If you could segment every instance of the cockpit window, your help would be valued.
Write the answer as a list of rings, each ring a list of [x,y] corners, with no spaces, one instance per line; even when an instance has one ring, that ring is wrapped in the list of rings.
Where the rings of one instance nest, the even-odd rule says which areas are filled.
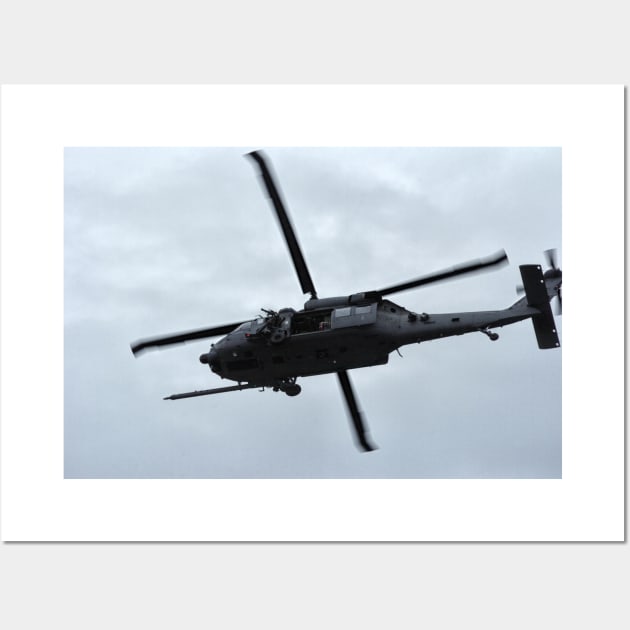
[[[252,325],[255,322],[250,321],[242,323],[242,324],[236,328],[236,331],[247,331],[251,329]]]
[[[350,316],[351,312],[351,307],[348,307],[344,308],[339,308],[335,310],[335,317],[337,318],[342,317],[346,317]]]

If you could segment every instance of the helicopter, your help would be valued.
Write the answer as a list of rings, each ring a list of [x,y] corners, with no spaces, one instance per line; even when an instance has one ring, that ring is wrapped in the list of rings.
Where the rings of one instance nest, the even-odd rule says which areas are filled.
[[[266,387],[293,397],[302,391],[296,379],[334,373],[337,377],[346,406],[357,447],[365,453],[376,450],[349,376],[349,370],[387,364],[391,353],[406,345],[475,332],[483,333],[493,342],[500,337],[493,329],[531,319],[539,349],[559,348],[560,344],[550,302],[556,297],[557,313],[561,315],[562,297],[562,272],[557,263],[555,250],[546,250],[545,254],[549,268],[544,271],[541,265],[531,264],[519,266],[523,285],[516,290],[525,294],[510,306],[501,310],[443,313],[416,313],[388,299],[390,295],[458,277],[495,269],[509,263],[504,249],[491,255],[384,288],[335,297],[319,297],[304,257],[282,196],[266,157],[260,150],[245,154],[255,163],[279,224],[303,294],[309,296],[302,309],[286,307],[277,310],[261,309],[261,315],[256,318],[210,327],[141,339],[130,344],[133,354],[137,356],[148,350],[221,336],[198,360],[222,379],[233,381],[236,385],[169,395],[163,400],[176,400],[254,388],[264,391]]]

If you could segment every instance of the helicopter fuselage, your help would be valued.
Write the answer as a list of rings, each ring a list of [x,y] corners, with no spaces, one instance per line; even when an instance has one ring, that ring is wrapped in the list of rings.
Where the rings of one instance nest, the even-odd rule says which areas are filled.
[[[523,300],[504,310],[437,314],[415,313],[386,299],[379,302],[363,304],[301,310],[283,309],[267,317],[245,322],[213,345],[208,353],[201,355],[200,361],[222,378],[263,386],[275,387],[302,377],[318,375],[363,367],[386,364],[390,353],[405,345],[478,331],[483,332],[493,339],[497,338],[488,329],[520,321],[538,312]]]
[[[149,349],[225,335],[198,359],[221,378],[236,381],[237,385],[170,395],[165,400],[175,400],[261,387],[270,387],[291,396],[299,394],[302,387],[295,382],[300,377],[336,373],[358,446],[363,452],[376,449],[371,440],[348,374],[351,369],[386,364],[390,353],[405,345],[478,331],[495,341],[499,336],[490,329],[531,318],[539,349],[556,348],[560,345],[549,301],[556,296],[561,304],[562,271],[556,266],[554,250],[546,251],[551,268],[543,273],[541,265],[520,265],[525,297],[503,310],[437,314],[415,313],[388,300],[385,296],[507,264],[507,254],[501,250],[490,256],[379,289],[345,296],[319,298],[278,188],[262,154],[256,151],[247,154],[257,165],[280,226],[303,293],[311,295],[301,311],[285,308],[277,312],[262,310],[266,315],[255,319],[138,340],[130,346],[134,355]]]

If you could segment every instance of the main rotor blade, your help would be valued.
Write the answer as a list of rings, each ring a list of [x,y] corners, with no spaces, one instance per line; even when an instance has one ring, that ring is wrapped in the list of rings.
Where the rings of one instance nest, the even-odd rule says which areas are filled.
[[[341,388],[350,414],[358,444],[362,450],[367,452],[375,450],[377,447],[372,444],[369,439],[369,432],[366,427],[362,414],[358,407],[354,393],[347,371],[344,370],[337,373]]]
[[[449,279],[457,276],[474,273],[489,267],[500,265],[507,264],[508,258],[504,250],[500,251],[488,257],[472,261],[421,277],[407,282],[382,289],[376,292],[382,296],[407,290],[421,286]]]
[[[244,322],[237,322],[235,323],[209,328],[200,329],[184,332],[161,336],[143,339],[137,341],[131,344],[131,349],[134,355],[138,355],[147,350],[169,345],[184,343],[189,341],[228,334]]]
[[[291,222],[279,191],[275,183],[269,168],[267,165],[262,153],[258,151],[245,154],[258,164],[268,194],[272,202],[300,282],[303,293],[310,293],[312,298],[316,298],[317,294]]]

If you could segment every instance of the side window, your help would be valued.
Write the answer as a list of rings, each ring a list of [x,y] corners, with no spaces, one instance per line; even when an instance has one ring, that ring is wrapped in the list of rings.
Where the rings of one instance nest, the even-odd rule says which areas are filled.
[[[340,308],[335,310],[335,317],[338,318],[343,317],[347,317],[351,315],[351,311],[352,309],[351,307],[347,307],[345,308]]]
[[[377,311],[376,304],[362,306],[354,306],[338,308],[333,311],[332,328],[340,328],[373,324],[376,320]]]

